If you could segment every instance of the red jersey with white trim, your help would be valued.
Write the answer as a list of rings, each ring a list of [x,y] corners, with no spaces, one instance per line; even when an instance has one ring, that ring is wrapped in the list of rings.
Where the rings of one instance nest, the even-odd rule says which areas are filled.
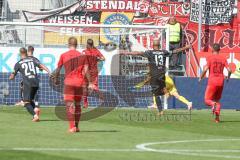
[[[207,58],[207,65],[209,68],[209,74],[208,85],[219,86],[223,86],[224,84],[224,75],[223,70],[224,72],[224,67],[228,67],[227,59],[219,55],[213,55]]]
[[[64,84],[66,85],[73,86],[77,86],[77,87],[81,86],[85,84],[85,76],[83,73],[84,66],[88,65],[88,61],[87,57],[76,50],[69,50],[69,51],[62,54],[59,60],[58,64],[58,68],[64,66],[65,72],[65,77]]]

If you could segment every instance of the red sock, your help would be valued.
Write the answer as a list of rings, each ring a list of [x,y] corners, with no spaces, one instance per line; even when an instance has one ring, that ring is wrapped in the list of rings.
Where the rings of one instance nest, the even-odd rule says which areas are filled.
[[[80,121],[81,113],[81,106],[80,105],[76,105],[75,108],[75,127],[79,128],[78,127],[79,121]]]
[[[216,109],[215,114],[216,116],[220,116],[221,105],[218,101],[218,103],[216,103]]]
[[[66,109],[67,118],[69,122],[69,127],[70,129],[74,127],[75,126],[74,123],[74,106],[70,105],[72,106],[68,106],[67,104]]]
[[[88,100],[87,96],[85,96],[83,97],[84,101],[84,106],[85,104],[88,105]]]

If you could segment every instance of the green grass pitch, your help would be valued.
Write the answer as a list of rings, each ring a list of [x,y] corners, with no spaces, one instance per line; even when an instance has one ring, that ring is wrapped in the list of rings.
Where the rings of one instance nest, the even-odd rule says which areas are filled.
[[[121,117],[127,113],[131,113],[150,114],[154,111],[142,109],[116,109],[109,113],[96,119],[81,122],[80,125],[81,132],[74,134],[67,133],[68,122],[59,120],[55,115],[54,108],[42,108],[41,122],[37,123],[31,122],[31,118],[25,109],[20,107],[7,107],[2,106],[0,109],[0,160],[7,160],[64,160],[131,160],[204,160],[209,159],[213,160],[236,159],[240,159],[240,112],[232,110],[222,110],[222,123],[216,124],[213,122],[213,118],[209,110],[192,110],[192,121],[184,120],[177,121],[170,118],[170,120],[159,120],[147,119],[138,121],[135,119],[124,119]],[[167,114],[174,113],[179,114],[188,112],[183,110],[177,111],[167,111]]]

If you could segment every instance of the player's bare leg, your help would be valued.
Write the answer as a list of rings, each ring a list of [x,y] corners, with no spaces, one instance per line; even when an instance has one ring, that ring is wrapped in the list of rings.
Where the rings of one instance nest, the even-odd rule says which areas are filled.
[[[149,106],[148,107],[148,108],[153,109],[157,109],[156,97],[153,93],[153,104]]]
[[[23,83],[21,80],[20,87],[20,93],[21,101],[18,102],[14,105],[17,106],[24,106],[25,104],[23,101]]]
[[[24,104],[24,108],[25,106],[27,110],[33,117],[32,121],[35,122],[39,122],[39,118],[34,111],[34,107],[32,106],[31,102],[29,102],[25,101]]]
[[[17,106],[24,106],[24,102],[22,100],[18,102],[14,105]]]
[[[216,104],[218,104],[214,101],[209,99],[205,99],[205,104],[210,107],[211,107],[212,111],[213,116],[214,115],[216,110]]]
[[[40,114],[40,109],[39,109],[34,101],[32,101],[31,104],[34,110],[35,114],[38,118],[39,119],[36,121],[40,121],[40,116],[39,118]],[[37,104],[38,104],[38,103],[37,102]]]
[[[38,93],[35,97],[35,102],[34,100],[35,106],[34,110],[35,112],[38,116],[39,118],[40,116],[40,106],[38,100]]]
[[[216,104],[217,104],[215,100],[216,98],[215,99],[215,94],[216,90],[215,92],[215,87],[211,86],[207,86],[205,93],[205,99],[204,97],[205,103],[206,105],[210,107],[211,107],[212,110],[212,114],[215,115],[216,108]]]
[[[39,118],[40,116],[40,108],[36,106],[34,109],[34,111],[38,116]]]
[[[178,100],[187,105],[187,106],[190,111],[192,108],[192,102],[189,101],[184,97],[180,95],[179,94],[178,92],[175,92],[171,94],[178,99]]]
[[[88,93],[87,91],[87,94],[90,95],[95,92],[97,94],[101,104],[102,103],[103,103],[105,99],[103,93],[101,92],[96,84],[93,84],[92,88],[91,89],[87,89]]]
[[[205,100],[206,105],[210,106],[211,108],[212,106],[212,114],[215,115],[215,122],[218,123],[220,122],[220,112],[221,106],[219,102],[217,102],[210,100]]]

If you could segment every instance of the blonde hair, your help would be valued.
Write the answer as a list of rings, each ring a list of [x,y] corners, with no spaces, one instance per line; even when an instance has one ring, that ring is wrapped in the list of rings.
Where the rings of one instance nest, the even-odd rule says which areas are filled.
[[[70,37],[68,40],[68,45],[76,48],[78,44],[77,38],[73,37]]]

